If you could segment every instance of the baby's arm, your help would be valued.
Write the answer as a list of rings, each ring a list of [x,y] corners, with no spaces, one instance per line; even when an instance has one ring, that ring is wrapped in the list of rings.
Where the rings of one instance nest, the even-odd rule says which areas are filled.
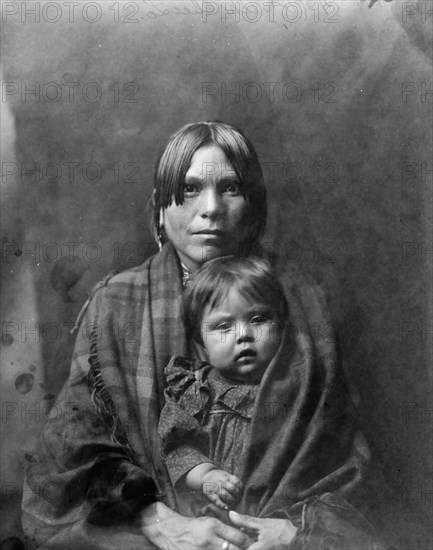
[[[243,486],[241,480],[235,476],[230,474],[223,470],[217,468],[213,463],[202,463],[190,470],[185,477],[185,481],[188,487],[193,490],[201,490],[214,504],[223,509],[228,509],[228,504],[232,504],[239,500]]]

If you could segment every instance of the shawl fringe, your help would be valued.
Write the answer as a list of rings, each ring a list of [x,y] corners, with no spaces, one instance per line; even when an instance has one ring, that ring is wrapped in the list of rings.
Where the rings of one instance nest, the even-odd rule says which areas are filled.
[[[102,420],[108,427],[110,434],[110,440],[124,449],[127,456],[131,463],[137,464],[134,455],[127,437],[117,413],[116,408],[109,392],[106,387],[102,378],[101,366],[99,361],[97,345],[98,329],[98,317],[97,315],[91,329],[90,340],[90,352],[88,360],[90,367],[87,379],[89,390],[91,394],[91,400],[98,414]]]

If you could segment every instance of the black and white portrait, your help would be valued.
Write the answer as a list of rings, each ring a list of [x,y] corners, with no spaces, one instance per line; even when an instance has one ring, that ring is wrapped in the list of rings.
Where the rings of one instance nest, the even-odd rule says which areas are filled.
[[[432,3],[428,0],[281,0],[257,1],[157,0],[1,1],[1,495],[0,549],[197,550],[428,550],[432,545],[432,179]]]

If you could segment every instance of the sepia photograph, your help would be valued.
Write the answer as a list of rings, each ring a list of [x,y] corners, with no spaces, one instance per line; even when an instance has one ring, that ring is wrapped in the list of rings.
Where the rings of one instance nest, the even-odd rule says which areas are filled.
[[[428,550],[433,548],[433,317],[433,5],[431,0],[95,0],[1,0],[1,315],[0,550]]]

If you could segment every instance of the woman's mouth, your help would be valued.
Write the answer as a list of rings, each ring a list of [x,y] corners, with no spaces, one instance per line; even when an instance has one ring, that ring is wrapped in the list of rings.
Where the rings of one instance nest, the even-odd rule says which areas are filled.
[[[199,231],[195,232],[196,235],[210,236],[219,237],[223,236],[223,231],[216,229],[206,229]]]

